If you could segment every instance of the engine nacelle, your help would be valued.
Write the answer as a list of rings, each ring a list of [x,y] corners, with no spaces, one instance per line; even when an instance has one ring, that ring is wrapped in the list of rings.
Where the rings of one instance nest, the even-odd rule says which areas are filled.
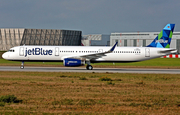
[[[85,61],[79,60],[79,59],[65,58],[63,61],[63,65],[66,66],[72,67],[76,66],[80,66],[85,65]]]

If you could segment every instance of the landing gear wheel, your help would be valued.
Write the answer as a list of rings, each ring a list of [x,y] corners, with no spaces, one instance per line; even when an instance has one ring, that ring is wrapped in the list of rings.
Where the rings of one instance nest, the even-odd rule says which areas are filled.
[[[24,61],[22,61],[20,69],[24,69]]]
[[[92,70],[94,68],[90,65],[87,65],[86,68],[88,70]]]

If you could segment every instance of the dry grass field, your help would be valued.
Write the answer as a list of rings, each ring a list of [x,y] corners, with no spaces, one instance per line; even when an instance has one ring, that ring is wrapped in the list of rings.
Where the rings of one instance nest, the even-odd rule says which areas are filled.
[[[19,101],[15,103],[10,103],[0,102],[0,114],[64,114],[90,114],[88,115],[101,114],[133,115],[140,114],[159,114],[163,115],[168,114],[180,114],[180,75],[160,74],[132,74],[106,73],[67,73],[25,72],[0,72],[0,96],[14,95]]]

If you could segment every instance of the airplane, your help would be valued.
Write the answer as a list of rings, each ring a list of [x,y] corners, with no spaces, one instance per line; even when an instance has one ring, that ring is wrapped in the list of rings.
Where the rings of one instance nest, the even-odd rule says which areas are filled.
[[[178,51],[175,49],[170,48],[170,45],[172,37],[175,24],[167,24],[155,39],[148,46],[144,47],[115,47],[117,46],[117,42],[111,47],[103,46],[105,47],[99,46],[47,46],[37,46],[29,45],[17,46],[12,48],[8,51],[3,54],[2,57],[7,60],[16,61],[22,61],[20,69],[24,69],[24,62],[31,61],[36,62],[34,61],[41,62],[63,62],[63,65],[67,67],[71,67],[80,66],[87,64],[86,69],[88,70],[92,70],[93,68],[91,64],[91,63],[106,62],[120,62],[124,63],[129,62],[135,62],[147,60],[156,58],[175,53]]]

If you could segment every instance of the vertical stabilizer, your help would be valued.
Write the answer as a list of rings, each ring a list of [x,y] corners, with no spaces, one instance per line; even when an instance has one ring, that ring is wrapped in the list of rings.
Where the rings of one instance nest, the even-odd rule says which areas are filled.
[[[153,41],[152,43],[145,47],[151,47],[166,48],[170,48],[170,45],[174,29],[175,25],[176,24],[167,24],[159,34]]]

